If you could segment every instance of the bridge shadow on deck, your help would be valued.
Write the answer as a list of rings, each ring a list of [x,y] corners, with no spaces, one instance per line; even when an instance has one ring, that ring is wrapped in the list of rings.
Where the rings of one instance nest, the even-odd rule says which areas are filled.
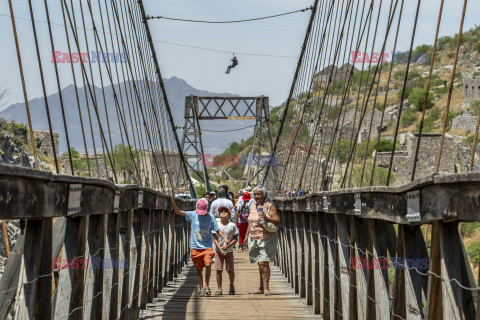
[[[189,303],[192,296],[196,295],[198,286],[196,270],[189,264],[183,272],[183,277],[176,278],[174,282],[169,282],[168,284],[163,290],[159,298],[155,299],[155,305],[142,312],[141,319],[171,319],[178,320],[187,319],[187,306]],[[198,300],[194,298],[193,301],[193,310],[188,310],[189,319],[200,319],[199,310],[199,305]]]
[[[220,296],[214,296],[201,298],[197,297],[197,280],[196,273],[190,261],[184,272],[173,282],[168,285],[155,301],[147,306],[147,310],[142,310],[140,319],[211,319],[221,317],[227,319],[236,319],[240,320],[247,319],[318,319],[319,315],[313,315],[311,309],[305,305],[305,300],[295,295],[293,290],[278,268],[272,265],[272,270],[270,282],[271,289],[274,294],[272,296],[256,295],[248,294],[252,290],[258,288],[258,282],[259,276],[257,264],[249,264],[248,253],[235,253],[235,281],[236,295],[232,296],[225,291],[228,287],[228,277],[224,272],[224,294]],[[212,270],[212,275],[210,287],[215,293],[217,285],[215,278],[215,271]]]

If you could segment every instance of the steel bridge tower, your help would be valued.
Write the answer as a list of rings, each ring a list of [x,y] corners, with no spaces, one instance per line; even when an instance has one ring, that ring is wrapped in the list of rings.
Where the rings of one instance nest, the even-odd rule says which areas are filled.
[[[245,188],[261,181],[261,174],[268,165],[274,164],[274,161],[270,161],[270,156],[273,150],[273,143],[269,115],[269,98],[264,96],[254,97],[218,97],[196,96],[191,95],[185,97],[185,120],[181,146],[190,170],[198,172],[203,171],[203,177],[196,176],[205,184],[207,191],[211,191],[210,183],[206,167],[202,157],[204,150],[200,125],[200,120],[255,120],[254,133],[252,146],[244,162],[247,169],[247,175],[245,183]]]

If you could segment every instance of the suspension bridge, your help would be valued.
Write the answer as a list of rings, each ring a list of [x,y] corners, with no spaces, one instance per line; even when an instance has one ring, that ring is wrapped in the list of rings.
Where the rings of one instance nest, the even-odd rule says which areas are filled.
[[[469,147],[455,154],[456,139],[450,129],[450,115],[459,92],[465,89],[458,72],[466,69],[464,23],[468,11],[468,1],[435,0],[426,5],[420,0],[315,0],[310,8],[285,13],[309,12],[308,24],[288,97],[274,120],[267,96],[244,97],[185,96],[184,127],[175,122],[157,56],[147,14],[142,0],[48,1],[8,1],[10,22],[19,75],[27,117],[26,142],[32,155],[32,168],[0,164],[0,216],[3,228],[4,268],[0,280],[0,319],[204,319],[216,317],[239,318],[326,319],[480,319],[480,291],[461,231],[461,223],[480,222],[480,184],[478,138],[480,113],[478,109]],[[183,216],[175,215],[169,197],[188,194],[192,197],[174,198],[181,210],[194,210],[197,182],[211,190],[209,173],[203,164],[204,143],[200,121],[233,120],[252,120],[253,138],[247,154],[245,187],[264,184],[280,216],[279,243],[271,277],[272,296],[248,295],[257,286],[257,266],[248,262],[247,253],[235,253],[237,295],[201,298],[196,295],[196,276],[190,259],[189,238],[191,229]],[[415,39],[419,34],[419,20],[427,13],[435,12],[436,33],[426,58],[417,128],[405,126],[405,115],[413,112],[407,97],[411,94],[412,74],[419,63],[413,59]],[[33,84],[42,86],[42,112],[52,157],[48,157],[35,133],[32,118],[31,88]],[[444,95],[436,133],[428,130],[430,91],[437,90],[436,73],[441,69],[445,72]],[[439,31],[445,19],[444,5],[458,8],[457,31],[450,44],[440,44]],[[407,60],[399,63],[383,61],[388,47],[396,52],[399,37],[408,38]],[[25,46],[34,48],[35,68],[25,68]],[[438,55],[450,47],[448,68],[441,68]],[[349,63],[352,52],[364,52],[361,62]],[[234,23],[280,17],[284,14],[266,17],[216,23]],[[80,138],[84,150],[76,153],[72,140]],[[6,228],[10,223],[18,225],[19,234],[14,235]],[[59,92],[55,101],[46,97],[53,87]],[[251,160],[266,154],[270,160],[259,164]],[[17,28],[18,19],[27,20],[29,28]],[[66,97],[65,85],[73,83],[73,93]],[[60,157],[58,135],[67,152]],[[414,14],[405,15],[406,7],[414,8]],[[42,49],[52,53],[46,61]],[[215,23],[186,19],[183,22]]]

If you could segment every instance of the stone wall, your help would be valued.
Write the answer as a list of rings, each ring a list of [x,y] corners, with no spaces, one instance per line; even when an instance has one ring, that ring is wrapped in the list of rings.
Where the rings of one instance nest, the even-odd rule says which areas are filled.
[[[452,124],[452,129],[456,129],[460,130],[467,131],[475,132],[476,127],[477,117],[475,116],[467,116],[463,115],[457,117],[453,119]]]
[[[42,152],[45,155],[52,158],[54,157],[54,154],[51,140],[50,133],[48,130],[34,130],[33,133],[34,138],[36,143],[36,147],[38,151]],[[55,148],[58,155],[59,147],[59,133],[54,131],[53,136],[54,134],[54,138]],[[30,141],[30,137],[28,134],[28,138]]]
[[[463,78],[464,98],[464,102],[471,102],[476,100],[480,100],[480,77],[471,76],[473,77],[464,76]]]
[[[406,136],[406,150],[395,153],[392,170],[395,176],[395,180],[392,186],[399,186],[410,182],[415,155],[415,151],[418,139],[418,135],[409,133]],[[433,174],[435,170],[441,136],[440,134],[423,134],[421,141],[415,177],[416,179]],[[455,161],[456,150],[453,137],[446,135],[444,142],[442,156],[440,166],[440,173],[455,173]],[[391,152],[379,152],[377,159],[377,165],[381,167],[388,168],[390,160]]]

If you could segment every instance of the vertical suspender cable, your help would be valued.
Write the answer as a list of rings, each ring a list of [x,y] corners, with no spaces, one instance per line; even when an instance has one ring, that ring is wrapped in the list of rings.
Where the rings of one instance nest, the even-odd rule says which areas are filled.
[[[445,113],[442,132],[437,160],[436,164],[435,173],[438,173],[440,169],[441,160],[443,148],[444,140],[448,118],[449,110],[451,102],[452,95],[457,64],[458,60],[459,52],[462,36],[464,22],[468,0],[465,0],[464,3],[460,26],[457,41],[455,57],[452,71],[451,76],[449,89],[446,108],[445,109]],[[473,161],[471,157],[471,161],[470,168],[473,164]],[[476,141],[473,142],[476,144]]]
[[[174,121],[170,106],[161,74],[157,58],[150,31],[146,17],[144,6],[142,0],[137,0],[140,7],[147,37],[152,53],[152,58],[153,58],[158,78],[162,91],[171,127],[174,133],[175,141],[179,154],[181,160],[183,164],[184,170],[186,175],[188,175],[188,170],[186,164],[186,160],[182,151],[176,130]],[[188,177],[192,195],[195,193],[196,194],[195,188],[191,179],[191,177]],[[316,0],[317,4],[318,0]],[[172,192],[173,194],[173,187]]]
[[[298,61],[297,66],[289,94],[282,117],[279,130],[275,142],[272,153],[272,156],[275,155],[276,151],[279,141],[279,139],[282,133],[284,125],[290,105],[293,94],[296,84],[298,75],[302,65],[305,51],[309,39],[317,9],[319,0],[315,0],[315,2],[312,11],[304,40],[302,47],[301,53]],[[269,172],[270,166],[267,166],[262,179],[262,184],[266,182],[266,178]]]
[[[33,135],[33,130],[30,113],[29,104],[26,87],[23,70],[23,66],[21,58],[21,55],[19,47],[16,27],[13,9],[12,0],[9,0],[9,6],[12,25],[16,49],[19,68],[20,75],[21,79],[24,98],[28,121],[29,126],[30,136],[32,147],[34,155],[35,164],[35,168],[38,169],[39,167],[36,149],[36,144]]]

